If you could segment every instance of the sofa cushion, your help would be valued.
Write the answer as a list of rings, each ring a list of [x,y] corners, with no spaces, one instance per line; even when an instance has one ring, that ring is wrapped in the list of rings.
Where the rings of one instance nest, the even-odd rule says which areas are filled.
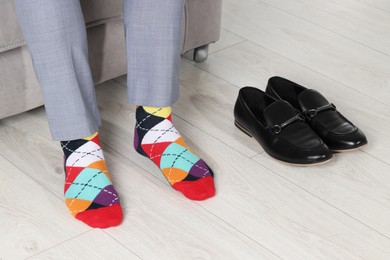
[[[6,51],[11,50],[24,45],[23,35],[20,29],[15,11],[13,0],[0,0],[0,53]],[[122,0],[85,0],[81,0],[80,2],[84,17],[86,23],[96,24],[103,23],[106,19],[119,18],[122,16]]]
[[[11,0],[0,0],[0,53],[9,50],[22,46],[24,43],[23,36],[18,23],[14,8],[13,1]]]
[[[17,114],[36,107],[43,104],[43,100],[39,86],[35,76],[30,56],[26,47],[21,47],[7,51],[0,54],[0,119],[12,115]]]

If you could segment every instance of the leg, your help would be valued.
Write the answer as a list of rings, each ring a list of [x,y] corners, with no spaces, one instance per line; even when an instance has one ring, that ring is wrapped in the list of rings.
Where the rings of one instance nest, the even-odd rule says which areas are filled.
[[[75,0],[58,0],[54,1],[48,0],[15,0],[15,5],[20,25],[32,59],[36,75],[41,87],[45,102],[45,106],[53,140],[72,140],[88,136],[96,132],[101,123],[96,101],[94,86],[88,61],[87,39],[85,25],[79,1]]]
[[[140,105],[136,111],[136,122],[134,141],[135,149],[141,154],[151,159],[160,169],[173,188],[181,192],[187,197],[194,200],[203,200],[214,196],[215,191],[212,171],[203,160],[196,156],[189,148],[173,125],[171,119],[171,106],[179,97],[179,76],[181,21],[183,10],[184,0],[124,0],[124,10],[128,65],[128,87],[129,103]]]
[[[117,225],[122,221],[122,211],[117,194],[111,182],[110,176],[107,170],[102,149],[99,140],[97,130],[100,125],[100,119],[88,59],[86,31],[79,0],[15,0],[16,10],[43,94],[50,127],[53,139],[61,141],[61,145],[64,153],[66,175],[64,189],[65,201],[71,214],[76,218],[93,227],[104,228]]]
[[[179,98],[179,74],[180,56],[181,22],[184,6],[184,0],[124,0],[124,18],[127,52],[128,74],[128,95],[130,104],[149,106],[170,106]]]

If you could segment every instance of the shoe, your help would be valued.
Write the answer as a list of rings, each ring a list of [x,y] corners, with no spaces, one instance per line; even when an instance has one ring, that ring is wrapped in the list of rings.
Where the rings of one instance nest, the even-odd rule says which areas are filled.
[[[367,144],[367,140],[364,133],[337,111],[336,106],[331,103],[322,95],[317,91],[312,89],[308,89],[302,86],[281,77],[273,77],[269,79],[266,91],[268,93],[279,100],[284,100],[290,103],[295,108],[304,114],[308,122],[312,128],[317,134],[322,139],[332,152],[342,152],[356,150]]]
[[[254,87],[244,87],[240,89],[234,109],[235,125],[242,131],[251,137],[255,138],[269,155],[278,160],[293,165],[303,166],[316,165],[327,162],[332,158],[332,154],[322,140],[315,134],[311,128],[305,121],[304,116],[295,109],[287,102],[282,100],[278,100],[266,93]]]

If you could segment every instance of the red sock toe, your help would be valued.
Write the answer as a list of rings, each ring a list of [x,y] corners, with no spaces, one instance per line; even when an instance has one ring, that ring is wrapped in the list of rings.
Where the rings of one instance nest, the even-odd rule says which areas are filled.
[[[123,216],[122,210],[120,204],[116,204],[111,206],[88,210],[78,213],[75,217],[90,226],[94,228],[106,228],[116,226],[122,222]]]
[[[213,178],[210,176],[208,176],[195,181],[184,181],[178,182],[173,185],[174,189],[175,189],[181,192],[188,198],[192,200],[198,200],[198,201],[207,199],[214,196],[215,194],[215,188]]]

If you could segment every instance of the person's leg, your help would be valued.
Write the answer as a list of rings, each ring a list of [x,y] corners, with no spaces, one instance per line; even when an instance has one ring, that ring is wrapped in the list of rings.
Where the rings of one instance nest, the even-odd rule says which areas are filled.
[[[88,61],[88,51],[85,24],[79,1],[75,0],[15,0],[16,13],[33,63],[36,75],[42,90],[52,138],[57,141],[78,139],[92,134],[97,131],[101,123],[95,95],[94,86]]]
[[[64,163],[66,176],[64,188],[65,202],[73,216],[91,226],[102,228],[117,225],[122,221],[122,212],[117,194],[111,182],[105,163],[97,132],[101,122],[96,102],[95,92],[88,60],[87,40],[85,25],[80,5],[79,0],[15,0],[16,11],[33,64],[36,75],[41,87],[45,102],[45,106],[53,139],[60,141],[64,154]]]
[[[170,106],[179,98],[179,72],[180,60],[181,22],[185,0],[124,0],[124,16],[128,71],[127,78],[127,82],[129,103],[133,104],[158,107],[159,106]]]
[[[127,52],[128,74],[128,89],[129,103],[138,105],[136,112],[136,125],[134,135],[134,146],[139,153],[151,159],[160,169],[173,188],[181,192],[190,199],[201,200],[214,196],[215,191],[212,171],[203,160],[192,153],[172,123],[171,116],[171,105],[179,98],[179,72],[180,58],[181,22],[185,0],[124,0],[124,17]]]

